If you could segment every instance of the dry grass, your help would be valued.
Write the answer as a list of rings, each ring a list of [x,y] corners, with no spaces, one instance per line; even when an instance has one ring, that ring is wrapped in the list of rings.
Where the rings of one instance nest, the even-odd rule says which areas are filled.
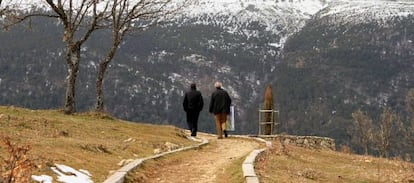
[[[414,165],[407,162],[396,160],[389,160],[368,156],[352,155],[352,154],[321,150],[311,150],[303,148],[291,146],[286,146],[286,151],[282,152],[279,144],[275,142],[274,147],[270,150],[266,151],[258,160],[256,168],[256,172],[259,176],[260,182],[267,183],[278,182],[282,183],[299,182],[303,183],[312,182],[338,182],[361,183],[375,182],[379,183],[400,182],[414,182]]]
[[[217,178],[217,183],[229,183],[227,182],[236,183],[241,183],[245,182],[245,178],[244,178],[242,169],[242,165],[247,155],[246,156],[238,159],[230,165],[228,167],[224,167],[225,169],[225,171],[218,175]]]
[[[185,151],[178,153],[171,154],[155,159],[151,159],[144,162],[146,163],[141,164],[139,168],[134,171],[130,172],[129,173],[126,178],[125,183],[148,182],[149,182],[149,179],[153,179],[153,177],[160,177],[160,167],[170,166],[174,166],[179,165],[185,163],[185,158],[186,158],[193,155],[195,150],[187,150],[189,151]],[[190,176],[192,175],[192,171],[189,167],[189,169],[182,169],[182,171],[178,172],[173,172],[177,175],[174,178],[186,179],[185,178],[186,176]],[[180,174],[180,173],[184,173],[185,175]],[[186,168],[188,168],[189,164],[188,164]]]
[[[53,175],[50,169],[55,163],[68,165],[76,169],[86,169],[92,174],[94,182],[102,182],[109,174],[110,170],[115,170],[121,168],[117,164],[124,159],[131,159],[145,157],[153,155],[154,149],[161,146],[166,142],[170,142],[182,146],[186,146],[192,144],[184,137],[184,133],[182,130],[172,126],[163,126],[128,122],[116,119],[104,114],[91,113],[87,113],[71,115],[64,115],[63,112],[56,110],[31,110],[14,107],[0,107],[0,136],[6,136],[10,138],[13,143],[24,145],[30,145],[31,149],[28,153],[36,165],[35,174],[44,174]],[[4,146],[0,146],[0,157],[4,157],[7,153]]]

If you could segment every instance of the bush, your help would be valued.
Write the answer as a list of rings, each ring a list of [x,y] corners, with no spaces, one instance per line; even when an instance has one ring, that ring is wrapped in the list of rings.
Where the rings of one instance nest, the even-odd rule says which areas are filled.
[[[0,157],[3,162],[0,168],[0,182],[9,183],[15,183],[30,182],[32,172],[34,168],[32,161],[28,157],[28,152],[30,149],[30,145],[20,146],[16,145],[11,142],[9,137],[1,137],[2,140],[6,150],[7,150],[9,156],[6,158]]]

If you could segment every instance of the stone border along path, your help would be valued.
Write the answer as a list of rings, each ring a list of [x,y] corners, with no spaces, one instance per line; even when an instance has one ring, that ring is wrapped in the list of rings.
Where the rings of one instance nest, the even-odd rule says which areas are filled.
[[[266,148],[255,150],[254,150],[247,156],[242,165],[243,175],[245,178],[245,182],[248,183],[260,183],[260,182],[256,174],[254,169],[254,165],[256,158],[259,154],[263,152],[269,147],[271,147],[272,143],[271,141],[267,141],[261,138],[255,137],[244,136],[240,136],[236,135],[235,137],[241,138],[252,139],[266,144]]]
[[[189,146],[166,152],[161,153],[156,155],[144,158],[137,159],[131,162],[124,166],[119,169],[102,183],[123,183],[127,174],[132,171],[143,163],[144,161],[152,159],[156,159],[166,155],[182,151],[198,148],[202,146],[206,145],[210,142],[206,139],[202,139],[201,143],[194,145]],[[254,163],[257,156],[269,147],[271,146],[271,142],[260,138],[256,138],[245,136],[235,135],[231,135],[233,137],[257,140],[257,141],[262,142],[266,144],[266,148],[257,150],[253,150],[246,158],[242,165],[243,175],[245,177],[246,183],[259,183],[259,180],[254,170]]]

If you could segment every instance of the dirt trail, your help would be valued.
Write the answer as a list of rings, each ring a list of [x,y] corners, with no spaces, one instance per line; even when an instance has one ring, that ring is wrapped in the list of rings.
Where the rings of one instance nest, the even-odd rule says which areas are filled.
[[[232,137],[221,139],[217,139],[217,137],[199,133],[198,137],[210,140],[209,144],[199,149],[182,152],[176,154],[156,161],[148,165],[144,165],[134,176],[136,178],[134,182],[161,183],[195,183],[193,182],[201,183],[230,182],[222,179],[231,178],[231,175],[223,176],[223,172],[234,164],[239,163],[240,165],[240,159],[244,159],[250,152],[263,146],[263,145],[256,141]],[[241,169],[241,165],[239,166],[235,165]],[[220,180],[216,179],[220,176]]]

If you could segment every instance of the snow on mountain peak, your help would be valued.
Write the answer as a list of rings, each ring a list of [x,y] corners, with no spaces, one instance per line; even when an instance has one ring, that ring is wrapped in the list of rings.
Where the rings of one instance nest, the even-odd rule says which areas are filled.
[[[200,0],[188,9],[191,11],[187,12],[194,15],[204,14],[217,13],[221,13],[236,14],[244,10],[258,10],[265,11],[271,9],[293,9],[307,15],[312,15],[316,13],[324,7],[326,3],[320,0]]]
[[[332,16],[336,17],[333,23],[338,24],[346,24],[350,23],[354,24],[363,23],[369,21],[376,21],[383,24],[387,21],[387,18],[392,17],[405,17],[410,15],[414,15],[414,1],[408,0],[348,0],[334,0],[329,3],[328,8],[324,9],[319,16],[321,17],[328,16]]]
[[[177,20],[193,24],[212,25],[218,26],[232,34],[241,34],[248,37],[256,37],[264,31],[281,37],[277,40],[272,40],[277,47],[282,47],[287,37],[301,29],[310,18],[326,6],[329,0],[199,0],[185,9],[182,17],[176,17]]]

